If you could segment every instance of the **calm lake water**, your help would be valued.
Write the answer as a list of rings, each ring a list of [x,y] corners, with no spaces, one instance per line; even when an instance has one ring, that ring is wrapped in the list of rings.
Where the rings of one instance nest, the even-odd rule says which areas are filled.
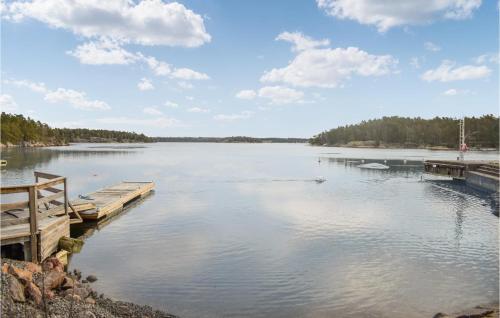
[[[111,297],[154,306],[185,317],[430,317],[439,311],[450,312],[498,301],[499,257],[498,218],[492,214],[493,205],[488,195],[468,189],[459,184],[422,175],[422,160],[430,158],[456,159],[457,153],[419,150],[383,150],[312,147],[300,144],[234,144],[161,143],[128,148],[123,145],[82,144],[59,148],[2,151],[2,159],[8,159],[8,167],[1,170],[2,184],[30,183],[34,170],[67,175],[72,198],[121,181],[155,181],[156,192],[97,231],[86,240],[82,253],[73,256],[70,265],[99,278],[93,287]],[[390,170],[365,170],[343,163],[345,157],[387,160]],[[498,159],[498,153],[469,153],[465,159]],[[311,180],[321,175],[328,180],[321,185]]]

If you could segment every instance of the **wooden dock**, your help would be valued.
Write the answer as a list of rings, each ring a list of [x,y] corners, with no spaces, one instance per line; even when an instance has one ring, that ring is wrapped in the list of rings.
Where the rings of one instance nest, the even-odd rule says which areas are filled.
[[[79,213],[83,220],[96,220],[101,219],[116,213],[121,210],[128,204],[136,200],[149,194],[153,190],[155,186],[153,182],[123,182],[113,186],[101,189],[76,200],[72,200],[71,204]]]
[[[36,262],[42,261],[53,253],[57,251],[59,239],[64,236],[69,236],[69,227],[71,222],[82,222],[78,217],[71,218],[70,214],[65,177],[39,172],[35,172],[35,179],[36,183],[28,185],[1,187],[2,200],[1,209],[1,225],[0,238],[2,251],[11,249],[17,245],[22,248],[25,260]],[[6,195],[11,198],[4,204]],[[19,198],[24,196],[21,202]]]
[[[1,221],[0,238],[2,249],[2,255],[15,252],[21,250],[25,260],[30,260],[37,263],[42,261],[57,251],[61,237],[70,237],[70,224],[80,223],[86,220],[99,220],[115,214],[134,201],[149,194],[154,188],[154,182],[123,182],[113,186],[105,188],[89,194],[78,199],[69,201],[67,193],[67,181],[65,177],[35,171],[35,184],[16,186],[5,186],[1,187],[2,200],[0,217]],[[18,199],[24,195],[24,199]],[[5,200],[5,196],[10,198]]]
[[[498,161],[487,161],[455,160],[426,160],[424,163],[424,169],[426,173],[442,176],[450,177],[459,180],[465,180],[466,183],[470,185],[481,189],[498,192],[499,190],[500,170]]]

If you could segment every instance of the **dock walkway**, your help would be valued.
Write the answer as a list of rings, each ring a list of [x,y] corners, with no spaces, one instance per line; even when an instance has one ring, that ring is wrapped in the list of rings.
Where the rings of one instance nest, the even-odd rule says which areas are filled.
[[[126,205],[150,193],[154,188],[154,182],[123,182],[94,192],[75,200],[68,200],[66,183],[67,181],[65,177],[39,172],[34,172],[36,183],[28,185],[12,186],[1,186],[2,197],[0,218],[1,222],[0,235],[0,240],[2,248],[2,255],[15,252],[20,244],[25,261],[41,262],[58,250],[60,238],[70,236],[70,224],[80,223],[84,221],[103,219],[122,210]],[[6,201],[5,196],[11,196]],[[18,201],[23,196],[22,201]]]
[[[81,197],[89,198],[87,199],[82,199],[72,200],[71,204],[79,213],[83,220],[97,220],[108,216],[115,213],[131,202],[147,195],[153,190],[155,186],[153,182],[124,182],[102,189]]]
[[[442,176],[450,177],[454,179],[463,180],[468,184],[474,187],[490,191],[499,191],[500,170],[498,161],[446,160],[426,160],[424,163],[424,169],[426,173]]]

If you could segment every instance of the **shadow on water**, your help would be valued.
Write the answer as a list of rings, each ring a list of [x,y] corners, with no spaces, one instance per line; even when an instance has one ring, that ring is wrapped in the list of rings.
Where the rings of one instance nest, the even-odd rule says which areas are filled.
[[[97,230],[98,232],[113,222],[119,219],[129,213],[136,207],[146,201],[151,199],[155,195],[155,191],[153,189],[147,196],[143,197],[139,197],[127,203],[124,207],[109,215],[99,220],[94,221],[90,220],[85,221],[81,223],[72,224],[70,228],[70,237],[85,240],[93,235]],[[68,254],[68,268],[71,261],[72,254]]]
[[[91,236],[96,230],[99,231],[108,225],[112,222],[117,220],[123,216],[127,214],[134,208],[146,201],[150,199],[156,194],[154,190],[144,197],[139,197],[127,203],[124,207],[109,215],[99,220],[94,221],[90,220],[84,221],[84,222],[71,225],[70,233],[71,237],[82,239],[85,239]]]
[[[492,214],[499,216],[499,196],[498,192],[493,192],[479,189],[468,186],[465,181],[459,180],[444,180],[441,179],[437,180],[426,180],[427,183],[433,186],[436,190],[431,192],[431,194],[439,197],[444,200],[449,199],[451,193],[455,195],[451,196],[463,202],[463,204],[457,204],[457,206],[465,206],[470,201],[469,198],[472,197],[478,200],[482,206],[490,206]]]

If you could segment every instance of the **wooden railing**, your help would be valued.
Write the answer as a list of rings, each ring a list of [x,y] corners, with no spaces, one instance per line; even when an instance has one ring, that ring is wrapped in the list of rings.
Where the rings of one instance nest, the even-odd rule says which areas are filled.
[[[38,223],[43,219],[52,215],[57,215],[68,214],[68,208],[69,204],[67,194],[66,178],[51,174],[39,172],[34,172],[36,183],[31,185],[13,186],[5,186],[0,188],[1,195],[22,194],[27,194],[27,200],[0,204],[1,215],[9,214],[13,217],[9,219],[2,217],[1,224],[1,228],[29,223],[30,235],[29,239],[31,256],[33,262],[38,262],[38,244],[37,240],[38,230]],[[62,185],[62,189],[57,187]]]

